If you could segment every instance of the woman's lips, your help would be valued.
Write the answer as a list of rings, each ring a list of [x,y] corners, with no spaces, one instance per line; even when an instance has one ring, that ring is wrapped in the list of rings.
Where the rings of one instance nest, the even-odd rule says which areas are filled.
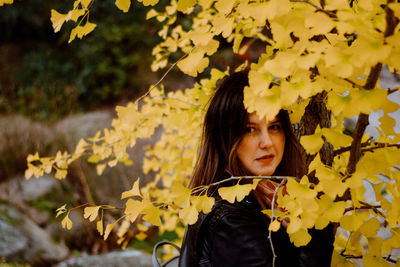
[[[271,155],[265,155],[257,158],[255,159],[259,162],[265,163],[268,163],[272,161],[274,157],[274,155],[270,154]]]

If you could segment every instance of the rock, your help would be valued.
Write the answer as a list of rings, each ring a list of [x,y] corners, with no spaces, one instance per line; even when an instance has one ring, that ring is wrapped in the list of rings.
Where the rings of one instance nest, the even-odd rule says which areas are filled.
[[[11,179],[4,183],[0,184],[1,199],[4,195],[9,202],[17,202],[17,200],[28,201],[34,200],[39,198],[45,195],[51,191],[54,187],[59,185],[59,181],[53,177],[48,175],[44,175],[38,179],[33,178],[29,179],[26,179],[22,176],[17,176]]]
[[[85,266],[108,267],[152,267],[151,256],[135,250],[128,249],[123,251],[118,251],[97,255],[88,255],[69,259],[58,264],[57,267],[87,267]]]
[[[23,174],[27,166],[26,163],[26,159],[29,153],[33,154],[38,151],[40,155],[50,154],[54,139],[54,135],[50,128],[43,124],[36,122],[34,122],[29,119],[19,115],[11,115],[7,116],[0,116],[0,181],[5,180],[14,175],[19,174]]]
[[[48,264],[61,261],[67,257],[69,253],[67,248],[63,246],[55,244],[47,233],[33,222],[10,205],[0,204],[0,257],[4,257],[6,261],[17,262],[26,262],[32,264]]]

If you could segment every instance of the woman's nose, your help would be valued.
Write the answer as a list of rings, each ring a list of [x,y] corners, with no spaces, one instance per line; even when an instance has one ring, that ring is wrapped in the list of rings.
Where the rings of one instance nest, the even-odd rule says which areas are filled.
[[[272,140],[270,135],[268,131],[269,130],[263,130],[262,132],[261,130],[260,141],[260,148],[267,148],[271,146],[272,146]]]

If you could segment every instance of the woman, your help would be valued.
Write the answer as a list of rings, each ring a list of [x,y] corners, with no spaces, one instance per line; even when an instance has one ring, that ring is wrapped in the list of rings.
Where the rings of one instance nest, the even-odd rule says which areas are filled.
[[[189,187],[194,188],[201,185],[208,185],[232,176],[257,175],[280,175],[301,177],[304,173],[304,167],[299,144],[293,133],[287,111],[281,110],[274,120],[268,122],[254,113],[248,114],[243,105],[243,88],[248,85],[248,71],[243,71],[232,74],[222,80],[211,101],[205,117],[203,135],[199,153],[199,157]],[[268,237],[268,227],[270,220],[260,212],[266,206],[270,206],[273,182],[263,180],[255,190],[241,202],[229,203],[219,197],[215,187],[211,193],[216,199],[216,204],[208,215],[201,214],[196,224],[189,226],[184,237],[179,266],[272,266],[273,255],[272,250]],[[306,247],[298,248],[291,244],[287,234],[282,227],[279,231],[272,233],[272,239],[275,252],[277,256],[275,266],[329,266],[333,247],[333,232],[331,228],[320,231],[311,231],[312,240]],[[221,186],[228,186],[233,184],[226,183]]]

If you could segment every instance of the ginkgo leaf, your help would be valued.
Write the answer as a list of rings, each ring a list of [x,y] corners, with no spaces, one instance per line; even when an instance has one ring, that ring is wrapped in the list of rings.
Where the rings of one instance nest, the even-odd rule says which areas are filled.
[[[33,154],[28,154],[27,161],[27,162],[31,163],[29,162],[35,161],[40,159],[39,154],[37,151],[36,153],[32,155]]]
[[[0,0],[0,6],[3,6],[5,4],[13,4],[13,0]]]
[[[84,212],[84,218],[87,219],[88,217],[89,221],[93,221],[97,218],[98,214],[98,213],[100,206],[96,206],[94,207],[85,207]]]
[[[124,12],[128,12],[131,4],[131,0],[116,0],[115,3],[115,4],[118,8]]]
[[[245,184],[241,185],[239,183],[235,185],[230,187],[222,187],[218,189],[218,192],[222,199],[223,199],[231,203],[234,203],[236,199],[239,202],[243,200],[251,191],[251,190],[255,189],[254,185],[252,184]]]
[[[57,209],[56,212],[57,212],[56,217],[57,217],[62,214],[66,212],[67,211],[66,206],[66,204],[64,204],[64,205]]]
[[[76,146],[74,154],[81,154],[85,152],[86,148],[89,144],[82,138],[82,140],[81,138]]]
[[[78,18],[85,14],[85,10],[83,9],[74,9],[70,11],[69,11],[65,18],[65,21],[71,20],[75,22],[77,22]]]
[[[103,240],[106,240],[111,232],[112,230],[115,226],[118,221],[113,222],[115,223],[109,224],[107,225],[105,230],[103,238],[105,239]]]
[[[189,206],[184,208],[180,210],[179,211],[179,216],[183,221],[186,224],[191,225],[195,223],[197,221],[198,217],[198,212],[195,205],[191,205]]]
[[[351,136],[347,135],[346,135],[342,133],[336,129],[328,128],[324,128],[321,130],[323,137],[324,135],[327,140],[327,141],[331,143],[334,147],[343,147],[348,146],[352,143],[353,139]]]
[[[140,190],[139,187],[140,182],[140,178],[138,178],[133,185],[131,189],[131,190],[123,192],[121,196],[121,200],[122,199],[134,196],[141,196]]]
[[[197,211],[199,212],[202,211],[205,213],[210,213],[215,202],[215,199],[212,197],[208,197],[207,195],[203,195],[201,196],[195,196],[196,200],[195,202]]]
[[[279,221],[275,219],[273,222],[271,222],[268,228],[271,231],[275,232],[279,230],[280,229],[280,225],[281,225]]]
[[[94,0],[80,0],[80,2],[83,8],[88,8],[89,4]]]
[[[218,11],[219,13],[224,15],[225,14],[229,13],[232,9],[235,3],[235,1],[229,0],[217,0],[215,4],[215,7]]]
[[[302,220],[300,218],[296,217],[292,218],[290,218],[290,222],[288,224],[287,228],[287,232],[288,234],[292,234],[296,232],[301,228],[302,224]]]
[[[192,53],[188,55],[185,59],[182,60],[177,64],[179,68],[180,69],[186,74],[190,75],[191,76],[195,76],[198,74],[196,73],[201,73],[209,64],[209,59],[206,57],[204,57],[204,53],[201,51],[193,51]]]
[[[349,215],[346,215],[341,218],[340,222],[340,226],[349,231],[355,231],[359,229],[363,223],[366,218],[368,218],[368,215],[370,215],[366,212],[360,212],[362,213],[357,213]]]
[[[161,222],[159,210],[159,207],[155,207],[155,206],[151,204],[152,205],[148,205],[143,211],[144,214],[143,219],[148,222],[152,224],[152,225],[159,226],[162,224]]]
[[[67,174],[67,171],[66,170],[58,169],[57,169],[55,174],[54,177],[61,180],[62,179],[66,178]]]
[[[126,203],[125,213],[128,217],[131,222],[134,222],[139,214],[146,208],[146,203],[144,203],[144,202],[132,199],[128,199]]]
[[[159,1],[160,0],[138,0],[138,1],[143,3],[144,6],[149,6],[149,5],[153,6],[157,4]]]
[[[375,237],[380,228],[380,224],[379,220],[375,218],[372,218],[364,222],[360,228],[360,232],[366,237]]]
[[[96,24],[88,22],[83,26],[81,26],[79,25],[72,29],[68,43],[72,42],[77,36],[80,39],[84,36],[88,34],[94,30],[96,26]]]
[[[191,190],[187,188],[180,183],[177,182],[173,184],[171,188],[171,195],[173,198],[173,202],[179,207],[185,207],[189,206],[190,202]]]
[[[96,228],[100,235],[103,235],[103,220],[99,220],[96,225]]]
[[[301,145],[302,145],[308,154],[314,154],[318,152],[321,148],[324,143],[323,139],[321,138],[322,134],[318,127],[314,134],[310,135],[306,135],[301,137],[300,140]]]
[[[188,9],[194,7],[197,1],[195,0],[178,0],[177,9],[179,11],[186,12],[187,10]]]
[[[68,229],[69,231],[72,227],[72,222],[69,218],[68,215],[69,217],[69,213],[67,213],[67,214],[61,222],[62,227]]]
[[[296,233],[289,234],[290,240],[296,247],[304,246],[309,243],[310,239],[311,241],[311,236],[306,229],[302,228],[295,232]]]
[[[66,14],[62,14],[53,9],[51,11],[51,20],[54,31],[55,32],[56,32],[60,31],[61,28],[64,23],[66,18]]]

